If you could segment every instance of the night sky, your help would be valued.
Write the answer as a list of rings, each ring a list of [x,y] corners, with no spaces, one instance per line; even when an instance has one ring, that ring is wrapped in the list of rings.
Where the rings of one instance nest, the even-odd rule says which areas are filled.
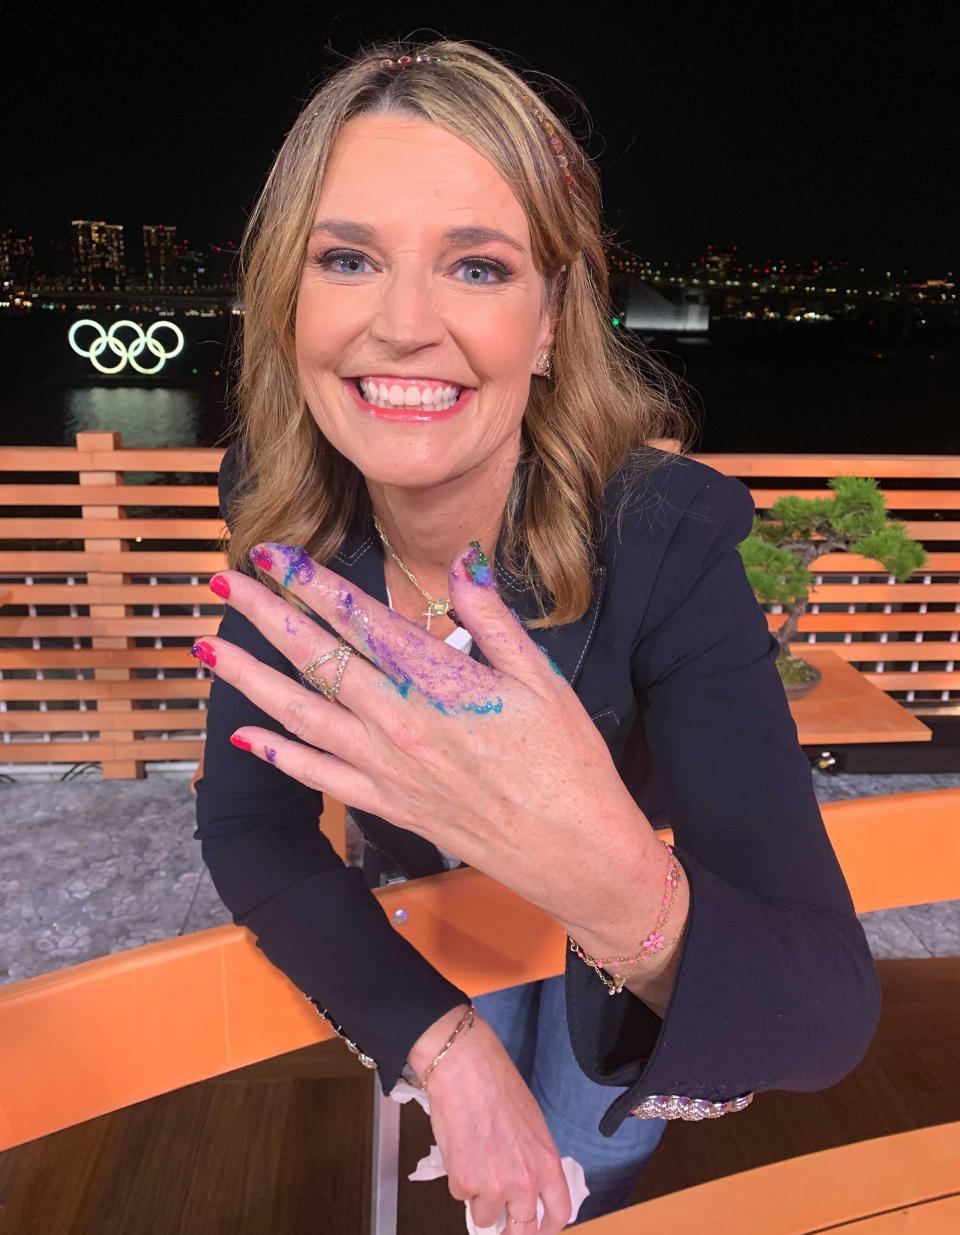
[[[0,19],[4,51],[0,227],[66,241],[68,220],[81,217],[124,223],[138,239],[141,222],[175,223],[195,248],[237,239],[271,157],[308,93],[334,64],[364,41],[425,31],[466,38],[512,53],[515,63],[562,78],[582,96],[593,117],[592,152],[602,169],[608,222],[620,241],[642,256],[692,258],[707,246],[736,244],[755,257],[841,259],[930,275],[956,269],[960,203],[955,79],[960,57],[960,18],[953,2],[730,3],[484,4],[441,3],[339,4],[47,4],[35,8],[20,1]]]

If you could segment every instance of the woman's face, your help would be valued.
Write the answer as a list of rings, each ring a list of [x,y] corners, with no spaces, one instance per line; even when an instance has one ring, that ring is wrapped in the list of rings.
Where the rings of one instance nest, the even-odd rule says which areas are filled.
[[[308,243],[297,303],[295,337],[299,379],[306,402],[325,437],[375,483],[416,489],[514,467],[532,372],[553,338],[544,278],[534,268],[525,213],[498,171],[470,145],[431,122],[385,115],[353,118],[342,130],[329,159]]]

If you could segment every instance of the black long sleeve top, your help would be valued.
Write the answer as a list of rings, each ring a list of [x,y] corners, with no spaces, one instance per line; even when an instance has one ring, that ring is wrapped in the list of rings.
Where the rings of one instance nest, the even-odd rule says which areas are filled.
[[[872,958],[821,818],[808,768],[775,666],[778,647],[750,587],[736,546],[750,531],[754,505],[744,484],[688,457],[666,456],[647,448],[645,458],[661,464],[651,470],[626,469],[609,484],[590,607],[578,622],[534,633],[568,679],[607,742],[624,783],[653,826],[674,829],[676,855],[689,878],[691,905],[672,996],[662,1020],[628,991],[613,999],[591,969],[566,952],[568,1030],[583,1072],[599,1083],[627,1087],[605,1114],[600,1130],[609,1136],[644,1097],[662,1093],[722,1101],[765,1089],[816,1090],[834,1084],[857,1064],[873,1035],[879,1015],[879,988]],[[328,1013],[377,1064],[385,1093],[394,1086],[413,1042],[440,1016],[467,998],[393,929],[357,868],[345,868],[317,827],[322,796],[229,744],[229,735],[243,724],[280,727],[222,679],[211,690],[203,776],[197,786],[197,836],[218,891],[237,922],[250,928],[267,957]],[[444,870],[435,846],[373,815],[354,812],[369,842],[410,878]],[[329,566],[371,595],[386,601],[382,553],[367,513]],[[240,614],[228,608],[218,633],[301,683],[298,671]],[[522,619],[535,613],[528,591],[498,563],[497,588]],[[221,469],[221,509],[228,523],[237,462],[231,449]]]

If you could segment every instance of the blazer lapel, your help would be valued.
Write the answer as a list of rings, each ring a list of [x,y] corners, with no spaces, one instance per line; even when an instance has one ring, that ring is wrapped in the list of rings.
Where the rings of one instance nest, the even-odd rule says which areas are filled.
[[[530,637],[545,650],[571,685],[575,684],[596,631],[606,583],[606,567],[598,563],[593,572],[590,604],[585,614],[577,621],[561,626],[529,631]],[[498,589],[503,600],[517,615],[525,626],[540,614],[530,594],[514,576],[499,563],[495,566]]]
[[[387,598],[382,554],[379,547],[379,541],[371,520],[358,519],[354,528],[330,562],[330,568],[374,598],[386,604]]]

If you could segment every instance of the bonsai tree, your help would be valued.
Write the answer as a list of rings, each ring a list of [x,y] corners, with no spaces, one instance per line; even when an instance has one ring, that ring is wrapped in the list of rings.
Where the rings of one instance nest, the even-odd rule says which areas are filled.
[[[781,648],[776,663],[786,688],[818,681],[819,672],[802,659],[790,655],[789,644],[796,636],[800,618],[806,608],[814,576],[808,566],[818,557],[838,551],[853,552],[881,563],[884,569],[901,582],[926,563],[928,557],[922,545],[906,536],[906,524],[886,520],[886,502],[874,479],[841,475],[827,481],[835,496],[815,499],[786,495],[774,502],[766,519],[755,514],[750,535],[738,545],[753,592],[761,603],[770,602],[785,605],[787,616],[775,635]]]

